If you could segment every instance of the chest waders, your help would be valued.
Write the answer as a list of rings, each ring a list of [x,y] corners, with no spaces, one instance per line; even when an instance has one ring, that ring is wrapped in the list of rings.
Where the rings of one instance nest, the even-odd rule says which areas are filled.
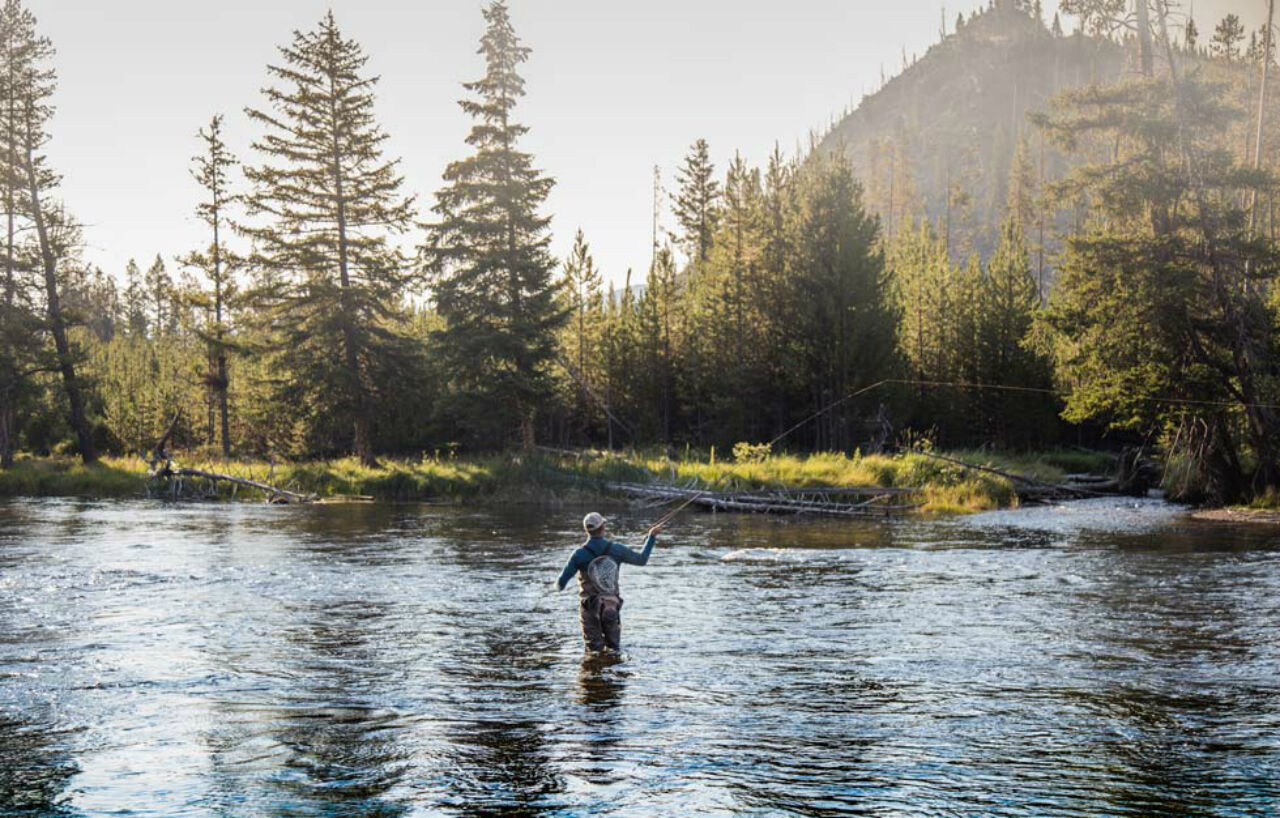
[[[609,649],[616,651],[620,649],[620,609],[622,605],[619,588],[619,563],[606,554],[594,558],[580,577],[580,612],[584,640],[591,651]]]

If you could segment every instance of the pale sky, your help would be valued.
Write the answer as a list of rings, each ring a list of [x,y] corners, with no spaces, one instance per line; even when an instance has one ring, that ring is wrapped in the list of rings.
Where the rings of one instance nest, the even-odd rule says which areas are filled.
[[[763,163],[776,140],[788,153],[877,84],[882,65],[890,77],[900,66],[902,51],[923,53],[937,38],[943,4],[933,0],[657,0],[621,3],[610,0],[510,0],[514,25],[533,53],[524,70],[528,91],[517,117],[532,129],[523,145],[558,183],[549,200],[557,256],[566,254],[576,229],[582,227],[607,278],[619,283],[629,265],[641,276],[650,256],[652,166],[661,165],[666,183],[696,137],[708,138],[720,171],[737,148],[752,163]],[[225,113],[229,146],[247,161],[253,130],[242,111],[260,104],[267,68],[296,28],[311,29],[330,7],[344,32],[362,44],[370,58],[367,70],[380,76],[378,110],[390,155],[402,157],[407,189],[415,193],[425,219],[447,163],[464,155],[469,120],[457,106],[462,82],[480,77],[484,66],[475,52],[483,29],[482,0],[28,0],[43,33],[54,41],[60,85],[49,153],[54,167],[64,174],[63,199],[86,227],[87,260],[119,276],[131,256],[145,268],[158,252],[174,270],[174,257],[208,242],[192,212],[200,192],[187,171],[199,147],[194,133],[216,113]],[[1237,9],[1251,26],[1259,23],[1266,1],[1198,0],[1195,13],[1205,40],[1225,8]],[[978,2],[952,2],[946,8],[948,31],[960,9],[968,13]]]

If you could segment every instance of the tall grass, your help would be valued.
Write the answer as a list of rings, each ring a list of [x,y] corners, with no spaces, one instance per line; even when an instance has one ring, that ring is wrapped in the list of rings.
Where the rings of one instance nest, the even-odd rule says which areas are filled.
[[[469,459],[429,458],[384,461],[376,468],[368,468],[354,458],[292,463],[230,462],[177,459],[179,465],[224,473],[323,498],[362,497],[393,501],[446,501],[554,502],[604,494],[610,482],[660,482],[725,490],[753,490],[773,488],[858,487],[913,488],[924,513],[969,512],[1016,505],[1018,497],[1009,479],[916,454],[852,456],[837,453],[769,456],[740,462],[693,454],[674,460],[656,452],[624,454],[586,453],[582,455],[492,456]],[[147,495],[146,464],[137,458],[110,458],[88,468],[71,459],[21,458],[13,469],[0,472],[0,496],[48,496],[141,497]],[[1052,482],[1064,477],[1064,465],[1075,471],[1085,464],[1074,455],[996,455],[989,452],[949,452],[950,457]],[[218,496],[248,499],[258,496],[255,491],[220,484]]]
[[[0,496],[47,496],[121,498],[145,496],[145,486],[141,478],[145,473],[145,466],[142,462],[123,459],[105,461],[89,466],[68,458],[35,458],[21,457],[12,469],[0,470]]]
[[[745,490],[779,488],[853,487],[918,488],[923,512],[970,512],[1017,505],[1017,495],[1010,479],[913,453],[863,456],[826,453],[803,456],[781,455],[740,462],[715,459],[712,454],[674,459],[655,453],[603,456],[577,466],[583,472],[600,478],[663,482],[725,490]],[[1072,452],[1054,452],[1041,455],[1009,455],[976,450],[949,452],[947,456],[975,465],[986,466],[1048,482],[1062,481],[1068,469],[1073,472],[1102,472],[1109,468],[1106,456]]]

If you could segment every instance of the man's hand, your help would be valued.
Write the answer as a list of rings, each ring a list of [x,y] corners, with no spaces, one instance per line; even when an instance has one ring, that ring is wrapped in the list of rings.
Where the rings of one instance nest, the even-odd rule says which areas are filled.
[[[655,536],[662,531],[663,527],[661,524],[651,527],[648,531],[648,536]]]

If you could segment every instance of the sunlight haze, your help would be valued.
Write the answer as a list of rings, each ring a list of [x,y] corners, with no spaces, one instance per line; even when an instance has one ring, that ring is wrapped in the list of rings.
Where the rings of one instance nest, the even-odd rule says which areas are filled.
[[[937,40],[943,6],[933,0],[880,1],[810,0],[782,3],[711,1],[626,4],[560,0],[515,0],[511,8],[517,32],[533,52],[523,70],[528,92],[516,114],[531,130],[523,145],[557,182],[549,201],[556,255],[566,255],[576,229],[581,226],[607,279],[619,283],[629,266],[641,276],[649,261],[653,165],[660,165],[669,188],[677,165],[696,138],[707,138],[720,170],[738,149],[753,163],[762,163],[776,141],[789,155],[847,108],[900,70],[903,52],[920,55]],[[254,161],[248,145],[255,134],[242,109],[261,104],[267,66],[296,29],[311,29],[330,7],[346,34],[361,43],[369,57],[368,72],[379,75],[378,110],[392,156],[402,156],[407,189],[417,194],[420,217],[427,221],[445,165],[464,154],[468,121],[455,102],[464,95],[459,83],[480,77],[482,62],[475,49],[483,29],[480,3],[454,0],[410,4],[393,0],[285,0],[204,4],[133,0],[98,3],[37,0],[30,5],[56,48],[60,82],[50,155],[63,175],[67,207],[86,225],[86,259],[119,276],[132,256],[144,267],[159,252],[169,263],[205,240],[192,214],[199,192],[187,173],[197,131],[214,113],[225,113],[229,146],[243,160]],[[1200,2],[1195,13],[1205,39],[1227,3]],[[980,3],[945,7],[948,32],[959,9],[967,14]]]

